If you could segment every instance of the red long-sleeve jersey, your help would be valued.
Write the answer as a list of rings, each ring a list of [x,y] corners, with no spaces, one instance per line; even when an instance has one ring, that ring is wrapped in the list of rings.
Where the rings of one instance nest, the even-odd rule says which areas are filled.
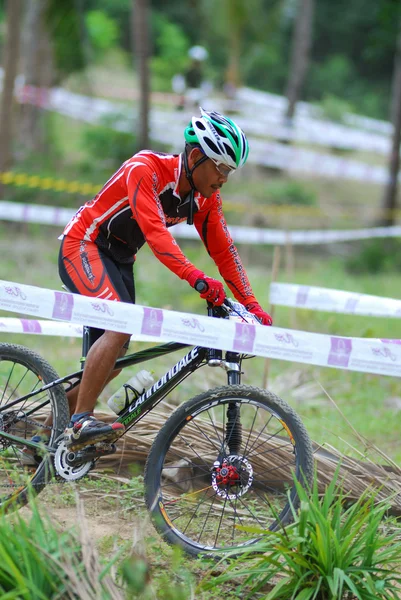
[[[88,202],[80,208],[65,228],[63,235],[94,242],[109,253],[115,261],[122,263],[133,263],[138,250],[146,242],[159,260],[179,277],[186,280],[196,267],[188,260],[169,231],[170,227],[187,219],[189,206],[188,198],[183,201],[179,196],[178,187],[182,164],[182,156],[146,151],[140,152],[125,162],[107,182],[94,199]],[[221,275],[237,300],[244,304],[256,301],[237,250],[229,233],[222,209],[222,201],[219,192],[215,192],[209,199],[195,193],[194,224],[208,252],[216,264]]]

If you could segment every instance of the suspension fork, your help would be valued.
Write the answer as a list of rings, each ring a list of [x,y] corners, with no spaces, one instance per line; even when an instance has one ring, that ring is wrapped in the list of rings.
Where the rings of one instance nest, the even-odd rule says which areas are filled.
[[[225,436],[225,440],[229,449],[229,454],[231,455],[240,454],[242,442],[242,427],[240,411],[240,403],[230,402],[227,408],[227,424]],[[225,367],[227,371],[227,377],[228,385],[236,385],[241,383],[241,372],[240,359],[238,353],[228,352],[226,354],[226,362]]]

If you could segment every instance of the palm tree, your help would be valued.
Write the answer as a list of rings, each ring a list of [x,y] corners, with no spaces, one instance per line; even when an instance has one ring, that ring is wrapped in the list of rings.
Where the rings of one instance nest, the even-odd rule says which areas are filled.
[[[314,0],[298,0],[298,7],[295,24],[292,45],[292,49],[289,75],[287,83],[286,95],[288,103],[285,117],[290,124],[294,116],[296,105],[299,99],[306,75],[309,64],[313,25],[314,4]]]
[[[3,88],[0,109],[0,137],[1,141],[0,150],[0,173],[9,168],[12,162],[13,117],[14,84],[17,73],[19,56],[21,23],[22,18],[23,6],[22,0],[7,0],[6,8],[7,22],[7,30],[4,57],[4,69]]]
[[[397,206],[397,199],[398,179],[400,160],[401,126],[401,20],[395,55],[392,85],[391,108],[391,120],[394,126],[391,152],[389,158],[389,165],[388,178],[384,193],[382,206],[383,216],[380,222],[386,226],[395,224],[395,210]]]
[[[239,87],[241,83],[240,64],[242,40],[244,27],[247,17],[247,3],[242,0],[226,0],[225,5],[225,11],[226,19],[229,29],[228,42],[229,48],[229,60],[226,75],[226,82],[235,89]]]
[[[49,63],[51,54],[49,37],[45,24],[45,16],[48,5],[48,0],[31,0],[27,6],[26,26],[24,32],[22,47],[22,63],[26,86],[32,86],[31,90],[36,90],[38,95],[36,100],[23,105],[22,110],[19,135],[22,149],[24,154],[43,151],[45,142],[44,137],[43,117],[42,110],[39,105],[40,89],[49,87],[51,78],[51,67]]]
[[[149,55],[149,5],[148,0],[132,0],[132,25],[134,60],[138,76],[139,90],[139,105],[138,118],[137,141],[137,148],[141,149],[149,147],[149,116],[150,94],[150,88],[149,67],[148,63]]]

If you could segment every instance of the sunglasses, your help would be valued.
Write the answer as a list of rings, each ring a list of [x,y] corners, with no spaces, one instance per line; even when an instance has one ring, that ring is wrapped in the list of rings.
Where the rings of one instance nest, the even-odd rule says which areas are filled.
[[[228,177],[231,173],[235,172],[236,169],[229,166],[222,162],[216,160],[216,159],[209,157],[211,161],[215,164],[217,170],[224,178],[228,178]]]
[[[229,178],[227,177],[237,169],[234,168],[229,166],[222,162],[210,157],[208,157],[215,165],[215,166],[217,170],[224,178]],[[201,149],[202,154],[206,156],[205,152]]]

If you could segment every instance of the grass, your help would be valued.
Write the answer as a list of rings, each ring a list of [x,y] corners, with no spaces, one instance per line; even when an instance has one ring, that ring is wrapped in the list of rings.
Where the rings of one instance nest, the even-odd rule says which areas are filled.
[[[355,503],[347,504],[347,496],[341,486],[337,471],[322,497],[316,484],[308,492],[296,481],[298,494],[301,502],[299,512],[294,511],[294,523],[281,530],[267,533],[257,547],[258,555],[245,549],[238,559],[233,560],[223,575],[201,582],[201,586],[212,590],[215,584],[243,577],[245,581],[239,581],[239,589],[247,600],[259,596],[269,600],[286,600],[295,598],[299,600],[389,600],[398,597],[401,581],[399,566],[399,556],[401,549],[400,530],[396,522],[385,517],[389,507],[387,502],[379,502],[373,491],[367,489]],[[266,586],[277,576],[281,580],[268,594]]]
[[[346,417],[360,434],[378,446],[394,460],[401,462],[401,451],[398,434],[401,422],[399,383],[398,378],[379,376],[297,364],[281,361],[269,361],[269,388],[291,403],[302,417],[313,439],[320,443],[325,441],[345,451],[348,443],[356,445],[349,427],[323,390],[327,391]],[[0,226],[0,252],[7,257],[2,264],[2,278],[53,289],[61,289],[57,272],[58,230],[50,227],[42,227],[39,233],[29,226]],[[277,280],[394,297],[401,296],[401,277],[398,273],[361,276],[350,275],[345,272],[339,257],[315,256],[297,250],[296,259],[297,268],[290,270],[284,264]],[[330,334],[387,338],[401,338],[401,321],[396,319],[371,318],[312,311],[274,307],[274,323],[279,326]],[[162,266],[145,246],[140,252],[135,270],[138,303],[191,312],[204,313],[203,304],[187,283],[179,280]],[[76,339],[4,334],[2,340],[27,345],[40,353],[53,365],[61,376],[77,369],[80,352],[80,341]],[[263,306],[268,307],[268,293],[271,275],[272,248],[261,248],[256,256],[252,250],[247,270],[257,296]],[[205,389],[226,383],[224,373],[219,370],[207,369],[197,373],[171,394],[172,402],[179,403]],[[212,277],[217,271],[205,252],[199,253],[199,244],[182,241],[181,246],[192,261]],[[265,360],[260,358],[244,363],[244,383],[261,386],[264,380]],[[155,361],[152,367],[156,374],[165,372],[178,358],[178,353]],[[125,380],[126,374],[122,373],[107,389],[112,394]],[[101,399],[106,400],[109,393],[104,393]],[[131,349],[139,346],[132,343]]]
[[[268,387],[289,402],[302,417],[312,438],[319,443],[331,444],[346,453],[355,454],[350,445],[372,457],[372,443],[401,464],[399,441],[401,396],[398,379],[270,360],[268,375]],[[147,516],[143,502],[141,475],[135,474],[126,484],[113,480],[106,473],[104,477],[88,478],[75,485],[51,485],[39,496],[45,507],[60,507],[64,514],[75,511],[75,488],[81,494],[90,518],[102,522],[108,516],[115,522],[122,519],[125,533],[134,538],[134,553],[127,563],[127,572],[143,575],[141,591],[134,596],[144,600],[149,598],[210,600],[221,595],[228,600],[244,596],[237,580],[227,581],[210,590],[197,586],[207,572],[217,575],[218,569],[200,561],[190,561],[168,547],[152,532],[145,529]],[[308,179],[247,165],[239,175],[232,178],[225,187],[223,195],[227,205],[226,216],[230,224],[294,229],[301,228],[347,228],[374,224],[381,198],[381,186],[343,180]],[[362,242],[306,248],[281,249],[282,258],[277,280],[400,298],[401,277],[397,272],[371,276],[349,275],[344,270],[343,257],[359,250]],[[56,266],[61,229],[37,225],[0,223],[1,278],[46,288],[61,289]],[[156,260],[147,248],[142,248],[135,271],[138,303],[204,314],[204,305],[186,283],[180,281]],[[275,325],[338,335],[401,338],[401,321],[350,316],[274,307]],[[82,147],[82,130],[88,126],[59,115],[50,115],[50,125],[56,137],[56,156],[41,161],[47,174],[101,184],[108,175],[88,168],[88,155]],[[63,375],[79,368],[80,341],[69,338],[2,334],[1,341],[25,344],[41,354]],[[243,245],[239,248],[257,296],[263,306],[267,307],[273,251],[270,247],[251,247]],[[278,182],[287,183],[296,179],[319,200],[317,205],[294,212],[268,205],[269,190]],[[225,383],[225,375],[220,369],[202,369],[172,392],[169,402],[178,404],[207,388]],[[78,207],[86,198],[58,193],[31,190],[29,199],[51,205]],[[197,242],[180,241],[180,245],[194,264],[212,276],[218,272]],[[94,80],[108,80],[107,92],[121,88],[126,76],[124,64],[112,68],[119,84],[113,85],[113,74],[110,69],[99,69],[86,76],[87,91]],[[123,558],[128,556],[132,543],[125,546],[128,537],[106,533],[98,540],[98,550],[102,558],[109,559],[116,548],[124,547]],[[261,357],[244,363],[244,383],[262,386],[265,380],[266,363]],[[158,360],[152,367],[156,374],[165,372],[178,358],[176,354]],[[25,202],[27,190],[9,187],[5,192]],[[125,381],[126,377],[123,373],[109,387],[110,394]],[[378,163],[373,157],[347,153],[346,157]],[[82,81],[70,81],[70,89],[82,92]],[[355,436],[346,420],[350,422],[366,442]],[[102,81],[95,91],[103,95]],[[38,168],[35,163],[29,171],[36,172]],[[101,404],[109,396],[102,393]]]
[[[68,530],[71,539],[85,538],[89,535],[94,550],[95,564],[101,564],[106,575],[110,574],[117,583],[124,580],[129,589],[121,596],[111,596],[116,600],[123,598],[137,598],[141,600],[187,600],[191,598],[202,600],[213,600],[215,593],[222,594],[228,599],[236,598],[235,587],[231,583],[216,586],[213,592],[199,588],[195,596],[194,591],[210,569],[210,561],[189,559],[179,549],[170,547],[158,536],[150,525],[149,517],[143,501],[143,480],[141,476],[133,477],[128,481],[123,482],[106,474],[100,475],[95,472],[91,476],[71,484],[66,483],[49,485],[41,494],[37,506],[55,522],[57,513],[61,521],[63,530]],[[31,512],[35,515],[35,504],[25,510],[24,518],[29,521]],[[77,497],[82,504],[81,510],[77,510]],[[103,534],[99,537],[94,533],[93,527]],[[69,526],[72,514],[74,524]]]

